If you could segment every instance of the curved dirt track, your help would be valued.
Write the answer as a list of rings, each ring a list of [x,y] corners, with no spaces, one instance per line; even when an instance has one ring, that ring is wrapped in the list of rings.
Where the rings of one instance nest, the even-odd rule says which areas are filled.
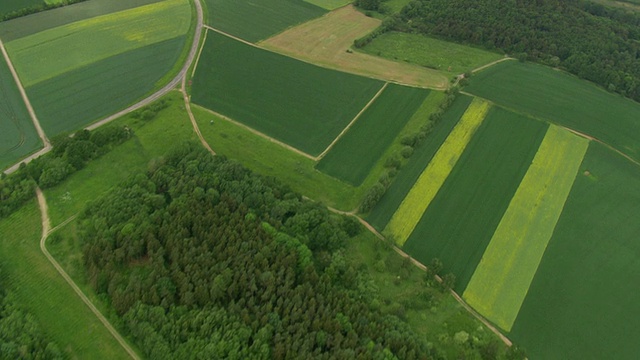
[[[40,241],[40,248],[42,252],[48,260],[71,287],[74,291],[89,308],[129,355],[132,359],[139,360],[140,358],[136,353],[120,335],[117,331],[95,306],[86,296],[49,252],[46,247],[46,240],[51,232],[50,221],[48,214],[48,208],[45,196],[39,187],[36,187],[36,193],[37,197],[42,219],[42,235]]]

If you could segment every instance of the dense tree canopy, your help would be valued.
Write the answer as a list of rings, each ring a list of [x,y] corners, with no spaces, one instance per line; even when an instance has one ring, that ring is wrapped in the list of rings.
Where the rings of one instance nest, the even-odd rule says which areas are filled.
[[[253,174],[236,163],[185,145],[145,174],[139,174],[87,208],[82,217],[80,231],[84,244],[84,260],[90,282],[99,293],[106,294],[127,329],[149,358],[301,358],[420,359],[435,358],[424,340],[415,335],[405,323],[395,316],[382,314],[371,307],[365,293],[358,290],[357,272],[348,268],[341,250],[348,238],[360,232],[360,224],[351,218],[335,215],[322,206],[303,199],[272,179]]]
[[[640,100],[640,68],[639,64],[640,50],[640,16],[634,12],[611,8],[581,0],[428,0],[414,0],[407,5],[393,21],[387,21],[386,28],[402,31],[413,31],[454,41],[482,46],[491,49],[498,49],[513,56],[563,68],[572,73],[636,100]]]

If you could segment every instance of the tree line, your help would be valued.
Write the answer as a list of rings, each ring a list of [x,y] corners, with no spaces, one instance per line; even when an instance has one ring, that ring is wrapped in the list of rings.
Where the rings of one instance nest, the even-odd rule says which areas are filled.
[[[640,69],[637,65],[640,57],[640,15],[632,11],[605,6],[582,0],[538,0],[534,1],[516,0],[412,0],[400,13],[388,18],[383,24],[382,31],[389,30],[420,33],[451,41],[483,47],[490,50],[497,50],[518,58],[564,69],[584,79],[594,82],[609,90],[640,102]],[[376,34],[359,40],[355,46],[365,46]]]
[[[49,3],[44,1],[40,4],[15,10],[4,14],[0,14],[0,22],[9,20],[25,16],[44,11],[86,1],[88,0],[64,0],[60,2],[55,2]]]

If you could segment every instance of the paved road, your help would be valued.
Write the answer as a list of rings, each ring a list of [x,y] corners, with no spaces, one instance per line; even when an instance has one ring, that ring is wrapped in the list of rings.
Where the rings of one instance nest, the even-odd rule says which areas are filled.
[[[181,70],[172,81],[153,94],[137,103],[119,112],[90,125],[85,129],[93,130],[127,114],[148,105],[162,97],[177,87],[186,76],[187,71],[191,66],[197,54],[202,32],[204,26],[203,17],[203,10],[200,0],[194,0],[197,16],[197,20],[193,42],[190,51],[184,64]],[[40,156],[45,154],[51,150],[51,146],[47,138],[45,142],[45,147],[41,150],[22,160],[4,171],[7,175],[16,171],[19,167],[21,163],[27,163]],[[23,98],[33,118],[37,120],[25,93],[24,93]],[[15,74],[21,93],[25,92]],[[4,46],[1,46],[1,50],[5,53]],[[46,135],[42,131],[42,136],[46,139]],[[39,123],[37,123],[36,128],[40,128]]]

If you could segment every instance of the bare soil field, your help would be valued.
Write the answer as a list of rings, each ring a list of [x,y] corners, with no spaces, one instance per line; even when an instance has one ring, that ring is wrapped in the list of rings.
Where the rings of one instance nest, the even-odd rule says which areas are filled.
[[[322,17],[297,26],[259,43],[261,47],[316,64],[378,79],[395,82],[402,84],[438,89],[446,88],[448,81],[447,77],[438,71],[419,66],[401,62],[397,62],[349,50],[354,40],[364,36],[380,26],[380,20],[368,17],[358,11],[352,6],[347,6],[331,12]]]

